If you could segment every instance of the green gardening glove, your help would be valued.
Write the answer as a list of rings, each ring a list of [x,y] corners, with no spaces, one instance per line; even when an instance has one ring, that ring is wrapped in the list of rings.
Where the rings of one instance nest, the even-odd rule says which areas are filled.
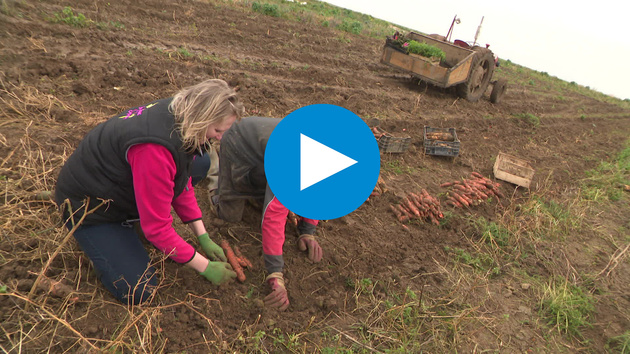
[[[200,274],[210,281],[215,285],[219,285],[236,277],[236,273],[232,269],[232,268],[228,263],[222,262],[216,262],[210,261],[206,269],[202,272]]]
[[[198,236],[199,241],[203,250],[208,257],[213,260],[220,260],[226,263],[227,259],[222,248],[211,240],[207,232],[203,234]]]

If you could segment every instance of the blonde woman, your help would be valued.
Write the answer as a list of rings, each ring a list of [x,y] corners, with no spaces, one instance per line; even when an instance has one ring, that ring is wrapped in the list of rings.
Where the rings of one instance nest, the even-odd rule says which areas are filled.
[[[193,185],[204,177],[210,166],[208,155],[204,153],[211,139],[220,140],[233,123],[242,117],[244,109],[234,90],[224,80],[212,79],[181,90],[171,97],[133,108],[102,123],[87,134],[60,171],[54,196],[69,229],[79,221],[85,213],[103,202],[108,201],[86,216],[74,234],[79,245],[92,262],[100,281],[121,303],[138,304],[149,300],[157,284],[157,277],[147,252],[133,226],[138,222],[146,240],[175,261],[193,268],[209,281],[218,285],[234,278],[235,274],[227,262],[222,249],[210,239],[202,220],[202,215],[194,194]],[[171,207],[198,238],[205,255],[198,252],[178,234],[172,226]]]

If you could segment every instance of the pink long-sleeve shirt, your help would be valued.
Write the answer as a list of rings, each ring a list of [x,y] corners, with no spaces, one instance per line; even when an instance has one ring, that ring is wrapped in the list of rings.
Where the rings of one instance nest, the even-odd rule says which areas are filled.
[[[279,256],[283,254],[283,245],[285,241],[285,228],[287,217],[289,210],[274,196],[263,211],[262,228],[262,235],[263,251],[264,255]],[[300,219],[314,226],[318,225],[318,220],[311,219],[300,217]]]
[[[131,146],[126,155],[132,171],[135,197],[140,219],[140,224],[146,239],[176,262],[185,263],[191,260],[195,253],[195,249],[180,236],[172,226],[173,220],[171,213],[171,205],[183,223],[187,223],[202,219],[202,214],[195,197],[193,188],[190,180],[182,193],[174,199],[174,183],[176,172],[176,167],[173,157],[166,147],[152,143],[144,143]]]

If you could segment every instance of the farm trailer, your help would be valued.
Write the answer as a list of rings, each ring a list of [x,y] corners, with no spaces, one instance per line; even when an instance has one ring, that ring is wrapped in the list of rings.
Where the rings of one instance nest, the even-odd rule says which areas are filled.
[[[492,81],[495,65],[494,54],[489,49],[481,47],[470,47],[464,42],[456,41],[459,45],[454,44],[414,32],[410,32],[404,38],[427,44],[440,48],[445,54],[445,58],[440,61],[435,61],[417,54],[409,54],[402,48],[395,46],[392,38],[388,37],[381,56],[382,63],[408,73],[421,80],[442,88],[456,87],[459,96],[471,102],[477,102],[492,82],[493,86],[490,98],[491,102],[498,103],[505,91],[507,82],[503,79]]]

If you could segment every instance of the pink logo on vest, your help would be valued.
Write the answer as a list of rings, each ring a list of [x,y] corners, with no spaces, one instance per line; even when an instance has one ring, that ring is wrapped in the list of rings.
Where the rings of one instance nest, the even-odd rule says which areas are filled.
[[[130,109],[125,116],[120,116],[119,118],[123,119],[127,119],[132,118],[132,117],[141,115],[145,109],[148,109],[156,105],[157,105],[157,103],[153,103],[146,106],[141,106],[137,108],[133,109]]]

